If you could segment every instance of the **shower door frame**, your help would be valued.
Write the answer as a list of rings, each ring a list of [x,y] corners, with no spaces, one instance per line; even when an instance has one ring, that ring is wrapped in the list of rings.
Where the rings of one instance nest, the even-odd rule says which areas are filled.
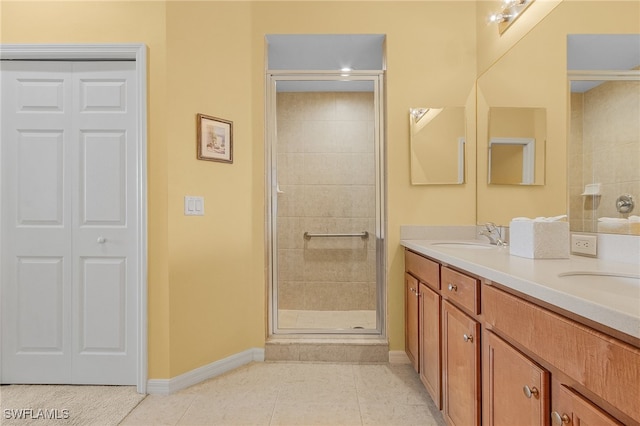
[[[385,156],[386,150],[384,120],[385,107],[384,78],[384,70],[351,71],[347,73],[340,71],[315,71],[267,70],[265,83],[266,97],[266,134],[265,155],[267,214],[266,232],[267,246],[268,316],[268,336],[284,335],[288,337],[310,335],[316,337],[325,336],[386,338],[386,203],[386,165]],[[376,214],[376,329],[297,329],[291,328],[283,329],[278,327],[278,297],[277,232],[277,143],[276,86],[278,81],[372,81],[374,86],[374,139]]]

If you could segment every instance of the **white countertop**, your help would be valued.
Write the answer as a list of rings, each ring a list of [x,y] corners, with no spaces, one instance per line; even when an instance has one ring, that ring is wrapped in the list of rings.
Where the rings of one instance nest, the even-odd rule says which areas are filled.
[[[572,256],[568,259],[531,259],[509,255],[509,247],[495,247],[480,249],[434,245],[434,243],[451,243],[451,240],[417,240],[405,239],[401,241],[402,246],[442,262],[480,276],[527,295],[629,335],[640,339],[640,281],[631,279],[627,280],[604,276],[585,276],[559,277],[558,274],[569,272],[583,272],[625,274],[636,276],[640,275],[640,263],[626,263],[576,256]]]

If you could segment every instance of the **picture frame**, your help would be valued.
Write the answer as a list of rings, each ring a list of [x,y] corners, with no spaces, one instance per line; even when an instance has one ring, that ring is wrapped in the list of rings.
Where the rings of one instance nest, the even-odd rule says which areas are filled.
[[[233,122],[228,120],[198,113],[197,116],[197,159],[200,160],[233,163]]]

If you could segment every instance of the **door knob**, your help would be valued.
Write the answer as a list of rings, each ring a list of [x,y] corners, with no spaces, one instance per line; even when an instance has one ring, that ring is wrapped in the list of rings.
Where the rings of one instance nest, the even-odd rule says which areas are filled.
[[[567,414],[563,414],[561,415],[557,412],[555,411],[551,413],[551,415],[552,421],[554,425],[561,426],[564,424],[568,424],[571,420]]]
[[[524,395],[528,398],[530,398],[533,396],[537,398],[539,394],[539,390],[535,387],[530,388],[527,384],[523,387],[523,391]]]
[[[473,342],[473,336],[471,335],[464,334],[463,337],[464,341],[467,342]]]
[[[106,238],[105,238],[101,236],[97,238],[97,243],[100,244],[104,244],[106,242]]]

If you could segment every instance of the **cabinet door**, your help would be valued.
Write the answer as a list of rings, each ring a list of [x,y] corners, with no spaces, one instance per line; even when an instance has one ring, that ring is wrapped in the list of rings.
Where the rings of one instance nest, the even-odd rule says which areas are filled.
[[[485,423],[489,425],[548,425],[549,395],[549,373],[491,332],[487,332],[483,339],[484,352],[483,365],[483,393]]]
[[[480,350],[479,339],[480,325],[449,302],[443,300],[442,304],[443,386],[443,409],[444,415],[449,425],[466,426],[480,425]]]
[[[571,389],[554,380],[553,387],[553,394],[551,418],[551,425],[558,426],[602,426],[623,425],[598,407]]]
[[[419,313],[420,321],[420,377],[423,383],[430,394],[436,406],[441,410],[441,371],[440,318],[440,296],[426,285],[422,283],[419,284],[420,292],[419,302],[420,309]]]
[[[416,372],[419,372],[419,329],[418,306],[419,292],[418,281],[409,274],[405,274],[405,350]]]

